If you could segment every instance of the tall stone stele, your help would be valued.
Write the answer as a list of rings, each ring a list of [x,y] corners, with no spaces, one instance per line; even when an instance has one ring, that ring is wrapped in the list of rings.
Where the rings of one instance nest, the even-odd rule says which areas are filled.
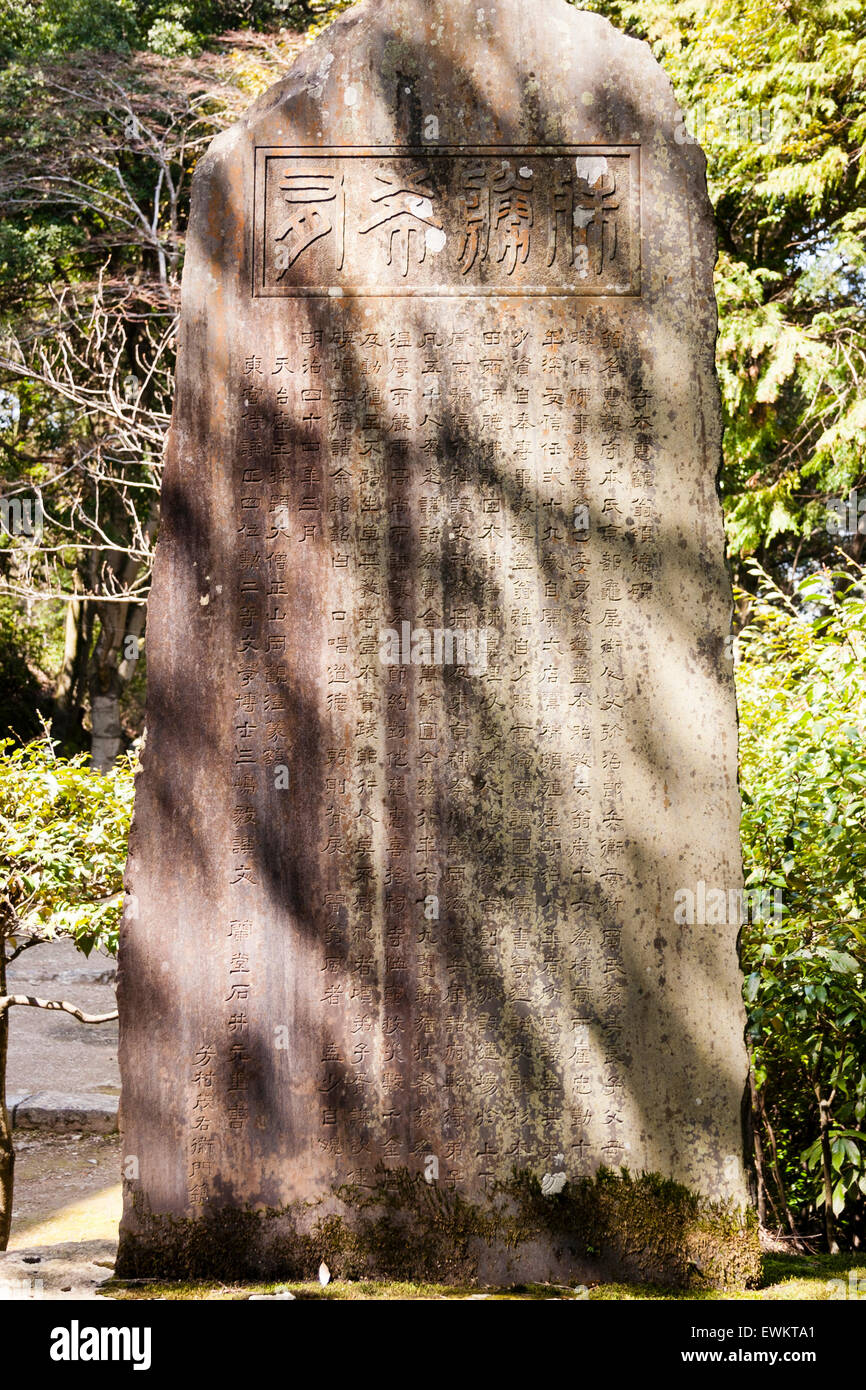
[[[757,1261],[740,1115],[747,1074],[739,964],[737,734],[729,641],[731,599],[716,486],[721,414],[714,368],[713,227],[702,154],[687,133],[667,79],[646,46],[557,0],[367,0],[344,14],[207,154],[195,172],[174,410],[148,633],[147,741],[137,793],[120,955],[125,1203],[118,1270],[125,1275],[312,1276],[323,1259],[333,1273],[488,1282],[624,1277],[730,1282],[751,1277]]]

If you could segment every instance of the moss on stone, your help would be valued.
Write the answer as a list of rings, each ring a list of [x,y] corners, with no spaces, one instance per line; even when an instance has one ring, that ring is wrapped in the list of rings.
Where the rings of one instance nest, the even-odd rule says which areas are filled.
[[[339,1280],[381,1279],[456,1284],[618,1280],[696,1289],[749,1287],[761,1276],[756,1215],[727,1203],[713,1202],[660,1175],[601,1169],[594,1177],[574,1180],[555,1196],[543,1195],[538,1178],[527,1170],[515,1170],[510,1180],[495,1185],[483,1202],[473,1202],[402,1170],[383,1171],[376,1189],[342,1186],[325,1203],[260,1211],[218,1207],[196,1220],[153,1215],[137,1218],[135,1233],[126,1232],[117,1273],[120,1278],[314,1278],[322,1260]]]

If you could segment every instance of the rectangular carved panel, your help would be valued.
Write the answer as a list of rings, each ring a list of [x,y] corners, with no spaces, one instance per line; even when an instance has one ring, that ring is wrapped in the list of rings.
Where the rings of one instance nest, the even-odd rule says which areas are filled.
[[[297,149],[259,146],[256,151],[254,295],[264,297],[384,295],[634,295],[640,293],[640,187],[638,146],[502,146]]]

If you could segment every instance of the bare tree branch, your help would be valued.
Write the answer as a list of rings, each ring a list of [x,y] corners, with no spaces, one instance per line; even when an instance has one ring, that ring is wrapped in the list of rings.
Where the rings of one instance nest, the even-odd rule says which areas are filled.
[[[19,995],[12,995],[0,996],[0,1017],[7,1013],[11,1006],[26,1006],[68,1013],[80,1022],[88,1024],[100,1024],[116,1020],[119,1016],[117,1010],[98,1015],[90,1015],[71,1003],[61,1000],[46,1000],[35,996]]]

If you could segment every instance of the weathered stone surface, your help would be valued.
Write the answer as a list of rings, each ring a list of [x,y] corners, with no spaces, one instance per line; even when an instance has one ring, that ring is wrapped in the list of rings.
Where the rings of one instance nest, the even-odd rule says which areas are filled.
[[[12,1300],[60,1300],[91,1301],[98,1298],[113,1301],[98,1290],[109,1281],[114,1259],[115,1249],[113,1241],[90,1240],[17,1248],[0,1254],[0,1298]]]
[[[332,1271],[477,1278],[691,1277],[698,1248],[706,1277],[744,1279],[754,1268],[740,1116],[746,1075],[736,920],[676,921],[677,892],[735,892],[740,883],[734,694],[726,646],[731,604],[716,487],[721,421],[714,369],[713,230],[701,151],[676,139],[681,113],[648,48],[557,0],[370,0],[343,16],[207,155],[196,172],[171,443],[148,637],[148,740],[137,795],[119,973],[126,1194],[120,1273],[314,1273],[323,1258]],[[676,1180],[683,1187],[591,1176],[619,1166]]]
[[[71,1093],[42,1091],[30,1095],[20,1096],[14,1106],[10,1105],[15,1127],[21,1129],[48,1129],[60,1132],[112,1133],[118,1129],[118,1096],[97,1093]]]

